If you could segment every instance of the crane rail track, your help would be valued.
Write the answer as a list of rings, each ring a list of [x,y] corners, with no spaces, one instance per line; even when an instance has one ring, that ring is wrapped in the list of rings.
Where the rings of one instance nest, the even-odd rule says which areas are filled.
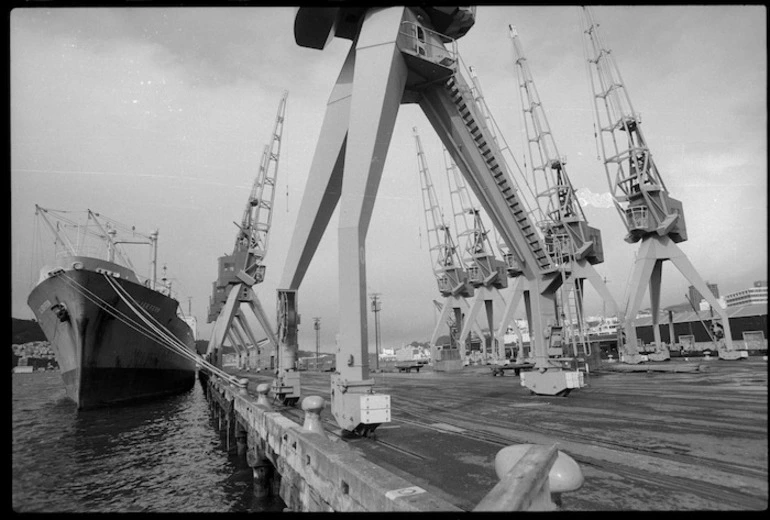
[[[591,467],[626,478],[631,482],[662,487],[680,493],[690,493],[713,502],[742,508],[760,508],[764,506],[763,500],[716,484],[654,472],[614,463],[571,452],[569,454],[580,464]],[[466,423],[448,418],[443,414],[436,414],[436,409],[428,406],[413,406],[421,403],[415,401],[407,406],[390,406],[392,410],[400,413],[392,421],[407,424],[430,431],[445,434],[458,435],[504,448],[514,443],[516,439],[482,429],[468,428]],[[753,467],[742,465],[716,462],[710,459],[695,456],[683,455],[678,456],[616,442],[600,440],[584,435],[567,433],[567,440],[586,441],[615,449],[642,453],[682,463],[704,466],[721,471],[743,475],[758,479],[766,478],[767,473]],[[376,443],[419,460],[427,460],[424,456],[402,448],[377,436]],[[556,433],[563,439],[565,432],[527,424],[525,432],[533,432],[551,434]],[[333,419],[327,417],[322,419],[326,426],[328,432],[343,440],[350,441],[342,436]],[[283,407],[280,411],[301,423],[302,415],[301,410]],[[432,412],[429,415],[434,423],[402,417],[401,413],[411,414],[416,413],[424,417],[426,411]],[[509,424],[502,422],[485,419],[485,425],[511,428]],[[441,421],[442,425],[453,426],[463,431],[457,433],[435,425],[435,421]],[[469,414],[463,414],[468,421],[478,419]],[[307,389],[317,391],[321,388],[306,385]]]
[[[327,407],[322,413],[322,421],[329,436],[358,449],[374,462],[380,461],[439,489],[442,483],[421,469],[444,457],[419,439],[442,433],[441,445],[463,451],[473,444],[477,445],[465,457],[492,457],[500,448],[519,443],[557,443],[591,475],[582,491],[565,500],[565,509],[594,508],[597,504],[610,509],[686,509],[694,504],[711,509],[763,509],[767,503],[767,457],[757,455],[758,443],[767,437],[766,394],[761,391],[767,383],[765,372],[750,374],[740,366],[735,374],[718,373],[693,379],[707,384],[689,385],[690,379],[666,377],[663,389],[636,378],[615,381],[613,376],[596,380],[596,387],[586,387],[570,398],[532,396],[512,378],[510,382],[466,374],[455,378],[394,374],[375,374],[376,392],[391,395],[391,429],[383,424],[371,439],[345,437]],[[303,379],[302,395],[319,395],[328,401],[331,389],[325,375],[308,373]],[[274,407],[300,424],[304,421],[300,408]],[[611,497],[630,491],[625,502]],[[707,445],[699,446],[701,435]],[[719,448],[724,438],[727,447]]]

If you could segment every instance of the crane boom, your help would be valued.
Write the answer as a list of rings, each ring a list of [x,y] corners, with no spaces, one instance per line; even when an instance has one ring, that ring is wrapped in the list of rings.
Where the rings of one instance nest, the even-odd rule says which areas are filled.
[[[479,205],[475,202],[465,181],[448,152],[444,149],[444,158],[448,182],[450,189],[450,199],[459,241],[465,238],[464,249],[467,256],[465,262],[468,267],[469,279],[473,286],[493,286],[499,289],[507,286],[507,282],[504,263],[495,258],[491,244],[488,231],[483,221]]]
[[[439,291],[444,298],[443,304],[434,301],[438,307],[440,315],[430,339],[431,355],[436,369],[442,370],[449,364],[460,364],[464,353],[465,341],[471,328],[480,341],[484,342],[484,334],[474,317],[470,317],[469,308],[466,298],[474,297],[474,285],[470,282],[468,273],[457,243],[453,236],[450,226],[446,223],[438,201],[418,132],[415,126],[413,130],[416,144],[420,182],[429,245],[434,274],[438,284]],[[449,326],[450,346],[443,349],[436,345],[440,329],[444,322]],[[465,334],[460,333],[467,328]]]
[[[250,286],[260,283],[264,280],[266,268],[264,261],[267,254],[274,202],[288,91],[284,91],[280,101],[269,143],[264,147],[259,168],[246,203],[242,218],[236,234],[233,253],[219,258],[218,278],[213,284],[213,294],[210,300],[208,322],[215,321],[227,300],[229,288],[242,282]]]
[[[423,205],[429,246],[433,268],[441,294],[445,296],[458,296],[469,297],[473,295],[473,289],[468,283],[468,277],[463,260],[452,236],[451,229],[446,223],[438,202],[421,142],[417,129],[413,128],[417,151],[418,165]]]
[[[574,188],[567,172],[565,157],[560,154],[548,121],[518,35],[514,27],[509,24],[509,33],[511,38],[518,81],[521,105],[524,117],[533,181],[536,191],[537,202],[545,218],[541,225],[544,231],[546,241],[552,254],[574,251],[575,261],[586,257],[592,265],[603,262],[601,247],[601,234],[599,230],[589,226],[582,208],[575,194]],[[572,243],[554,246],[554,241],[567,239]],[[570,262],[569,258],[564,257],[555,259],[559,262]]]
[[[609,49],[603,44],[591,11],[586,5],[581,9],[584,32],[584,48],[593,93],[594,111],[606,176],[616,207],[629,233],[625,239],[628,243],[634,243],[653,233],[659,236],[667,235],[676,243],[688,240],[681,201],[671,198],[656,165],[641,128],[641,116],[634,109],[619,70]]]
[[[267,253],[275,196],[283,128],[288,91],[284,91],[283,95],[280,101],[270,142],[264,149],[260,169],[245,211],[239,236],[241,243],[248,239],[247,258],[242,272],[258,283],[264,279],[265,267],[263,263]]]
[[[641,359],[637,346],[635,320],[648,285],[655,347],[656,352],[649,357],[655,360],[668,359],[670,355],[666,346],[662,343],[658,326],[663,262],[669,260],[702,295],[720,316],[725,333],[724,342],[718,347],[720,359],[735,360],[748,355],[734,348],[729,321],[729,317],[685,254],[676,244],[687,240],[682,202],[670,197],[641,129],[641,117],[633,108],[619,70],[610,51],[601,40],[597,24],[589,7],[583,5],[580,10],[584,36],[584,52],[593,93],[594,111],[606,176],[615,205],[628,231],[625,241],[631,243],[640,242],[639,250],[628,285],[622,319],[625,334],[624,357],[627,363],[638,363]]]

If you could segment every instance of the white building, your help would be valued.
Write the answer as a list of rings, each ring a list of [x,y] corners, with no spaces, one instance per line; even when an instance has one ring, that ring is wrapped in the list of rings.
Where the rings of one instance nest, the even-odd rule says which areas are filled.
[[[766,280],[760,282],[755,282],[753,287],[735,292],[724,296],[727,306],[731,307],[743,305],[763,303],[768,304],[768,288]]]

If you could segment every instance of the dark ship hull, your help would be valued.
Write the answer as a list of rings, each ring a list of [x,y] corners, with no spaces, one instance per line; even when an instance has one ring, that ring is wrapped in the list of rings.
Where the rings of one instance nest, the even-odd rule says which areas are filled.
[[[77,404],[78,409],[88,409],[147,399],[184,392],[194,386],[196,367],[194,358],[178,354],[140,330],[147,327],[110,284],[103,272],[113,273],[112,280],[120,285],[130,296],[129,302],[137,303],[191,353],[196,353],[191,329],[177,314],[178,301],[139,283],[132,271],[113,263],[89,257],[69,256],[59,261],[56,267],[49,268],[28,298],[28,302],[55,353],[69,397]]]

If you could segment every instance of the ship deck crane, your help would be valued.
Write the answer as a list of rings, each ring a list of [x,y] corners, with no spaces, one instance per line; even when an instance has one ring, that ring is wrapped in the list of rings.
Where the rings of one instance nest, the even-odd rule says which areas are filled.
[[[288,91],[283,91],[270,140],[263,150],[259,171],[256,176],[240,222],[236,235],[233,253],[219,258],[219,278],[214,284],[214,293],[209,314],[209,320],[216,319],[206,354],[215,358],[220,354],[226,338],[238,353],[240,369],[257,363],[257,355],[261,350],[264,340],[258,340],[249,324],[249,314],[255,318],[267,336],[267,345],[277,351],[278,339],[253,288],[264,280],[266,268],[264,261],[267,255],[278,171],[282,136]],[[279,398],[292,404],[299,398],[299,386],[275,384],[274,391]]]
[[[594,113],[605,171],[614,204],[628,232],[625,241],[640,244],[633,271],[628,283],[622,317],[624,337],[622,348],[625,363],[634,364],[642,362],[638,348],[635,321],[648,284],[650,294],[652,321],[656,351],[665,353],[666,349],[661,343],[659,327],[660,293],[663,261],[669,260],[700,293],[720,316],[725,333],[724,342],[718,350],[720,359],[740,359],[743,354],[734,348],[727,314],[678,244],[688,239],[682,203],[669,195],[641,128],[641,116],[634,109],[613,55],[601,39],[597,24],[589,7],[583,5],[580,9],[585,53],[593,94]]]
[[[466,298],[474,297],[474,287],[469,281],[469,276],[450,227],[446,222],[439,204],[417,128],[412,128],[416,144],[418,167],[426,229],[432,266],[440,294],[444,297],[444,302],[440,305],[440,315],[429,342],[434,369],[438,371],[448,371],[461,369],[467,334],[452,335],[453,326],[458,334],[466,326],[473,329],[483,342],[484,335],[474,318],[470,316],[469,307]],[[436,344],[443,323],[449,324],[450,336],[450,344],[448,348],[439,348]]]
[[[296,301],[286,299],[298,289],[336,206],[339,202],[338,244],[340,321],[336,371],[332,376],[331,413],[343,430],[366,434],[390,419],[390,397],[374,392],[374,380],[369,378],[366,273],[366,237],[398,110],[402,103],[416,103],[421,108],[530,282],[524,295],[535,354],[535,368],[522,383],[536,393],[555,395],[583,386],[578,373],[561,370],[548,362],[544,338],[546,307],[552,307],[560,284],[559,274],[512,183],[498,148],[477,109],[468,86],[458,67],[457,39],[466,34],[475,23],[475,8],[466,6],[426,7],[299,7],[294,22],[294,39],[300,46],[322,50],[333,36],[354,41],[331,92],[288,252],[277,298],[288,303],[287,308],[296,313]],[[280,348],[289,357],[296,357],[297,344],[287,340]],[[296,325],[286,321],[288,330]]]
[[[599,294],[612,313],[617,313],[617,306],[603,279],[593,266],[603,262],[603,251],[600,229],[589,226],[567,171],[566,160],[559,152],[516,29],[508,25],[513,49],[533,180],[538,204],[545,218],[540,224],[545,236],[545,241],[555,262],[559,265],[563,278],[561,298],[561,312],[556,314],[563,316],[562,326],[570,327],[574,317],[577,322],[577,331],[570,330],[567,336],[571,338],[573,354],[577,358],[579,342],[585,356],[590,354],[583,309],[583,293],[584,283],[587,279]]]

